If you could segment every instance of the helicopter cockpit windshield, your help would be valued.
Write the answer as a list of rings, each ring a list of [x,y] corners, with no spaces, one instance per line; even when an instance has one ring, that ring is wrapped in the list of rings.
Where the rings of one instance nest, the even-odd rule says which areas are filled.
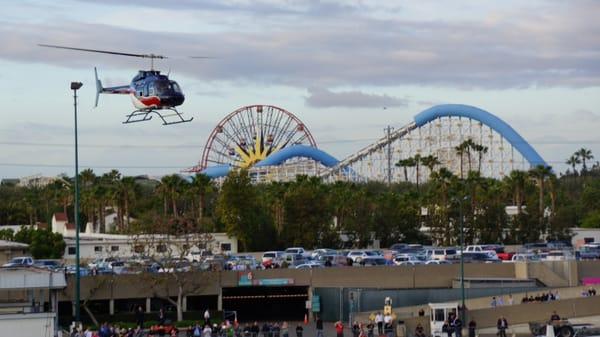
[[[179,86],[176,82],[172,81],[168,81],[160,80],[161,81],[156,81],[150,84],[149,92],[159,96],[169,96],[175,94],[181,94],[181,90]]]

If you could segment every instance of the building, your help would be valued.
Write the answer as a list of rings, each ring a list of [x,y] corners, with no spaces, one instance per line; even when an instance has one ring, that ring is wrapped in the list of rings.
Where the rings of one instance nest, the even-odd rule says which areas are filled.
[[[84,260],[93,260],[98,258],[115,257],[125,258],[138,255],[151,256],[161,255],[175,257],[181,256],[181,254],[194,249],[194,245],[199,249],[206,249],[212,251],[213,253],[234,254],[238,252],[238,245],[237,238],[228,236],[226,233],[217,233],[193,234],[186,237],[177,237],[159,234],[137,235],[127,235],[84,233],[80,233],[80,258]],[[76,250],[75,233],[64,236],[66,246],[63,258],[66,261],[73,261],[75,258]]]
[[[600,228],[587,228],[575,227],[570,229],[573,236],[571,239],[572,246],[578,248],[585,244],[592,243],[600,243]]]
[[[14,257],[27,255],[27,252],[29,248],[29,245],[22,243],[15,242],[3,240],[0,240],[0,265],[4,264]]]
[[[4,334],[10,333],[23,337],[56,336],[58,329],[58,291],[64,289],[67,285],[64,273],[30,267],[32,268],[4,268],[0,270],[0,312],[0,331]]]

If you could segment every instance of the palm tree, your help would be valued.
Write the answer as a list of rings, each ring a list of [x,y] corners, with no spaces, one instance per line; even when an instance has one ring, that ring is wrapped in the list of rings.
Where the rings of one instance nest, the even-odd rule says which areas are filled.
[[[197,208],[198,213],[197,214],[198,224],[202,225],[202,222],[204,215],[205,202],[207,194],[213,192],[214,186],[211,180],[207,175],[203,174],[198,174],[193,176],[191,182],[189,186],[189,190],[195,198],[196,196],[198,201]]]
[[[578,156],[582,163],[582,173],[587,172],[587,170],[586,161],[591,160],[595,157],[592,154],[591,150],[583,148],[582,148],[575,152],[575,155]]]
[[[437,157],[433,155],[429,155],[424,157],[421,159],[423,165],[427,167],[428,168],[430,172],[430,177],[433,172],[436,165],[442,164],[441,163]]]
[[[136,196],[138,193],[138,186],[135,181],[135,177],[122,177],[118,183],[118,187],[120,199],[124,213],[125,221],[125,226],[128,227],[130,220],[130,206],[132,201],[135,200]],[[121,207],[118,208],[121,209]]]
[[[487,153],[488,151],[488,147],[480,144],[475,144],[474,143],[473,148],[478,154],[478,172],[481,173],[481,170],[483,155]]]
[[[417,191],[419,188],[419,177],[420,179],[419,170],[420,166],[423,162],[423,158],[418,152],[413,158],[415,163],[416,175],[416,183]]]
[[[570,165],[572,168],[573,175],[577,175],[576,166],[576,165],[581,164],[581,161],[579,155],[577,155],[577,151],[576,153],[572,155],[567,159],[566,164]]]
[[[464,158],[464,154],[467,153],[468,148],[468,144],[467,141],[463,141],[462,143],[455,147],[455,150],[457,154],[460,158],[460,178],[464,180],[463,166]]]
[[[413,167],[416,165],[413,157],[409,157],[409,158],[399,160],[395,165],[397,167],[402,167],[406,183],[407,181],[408,183],[408,178],[407,167]]]
[[[530,176],[536,180],[538,187],[539,197],[538,195],[539,205],[538,211],[539,213],[539,222],[540,230],[544,228],[543,224],[544,212],[544,204],[545,184],[546,180],[552,173],[551,167],[542,165],[539,165],[529,171]]]
[[[166,211],[166,202],[167,198],[170,199],[172,207],[172,212],[174,217],[177,218],[179,214],[177,206],[177,201],[185,182],[180,176],[176,174],[165,176],[161,179],[161,186],[160,190],[163,195],[165,202],[165,213]]]
[[[523,171],[517,170],[513,170],[510,174],[506,179],[506,183],[512,190],[512,194],[513,204],[517,206],[518,214],[522,214],[522,207],[524,200],[524,196],[526,181],[527,173]]]

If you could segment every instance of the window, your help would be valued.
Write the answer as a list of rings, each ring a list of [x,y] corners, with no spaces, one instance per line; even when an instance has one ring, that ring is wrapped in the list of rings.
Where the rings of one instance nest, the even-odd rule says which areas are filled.
[[[102,250],[102,246],[94,246],[94,251],[97,253],[101,253],[103,249]]]
[[[134,248],[134,252],[140,254],[144,252],[144,245],[135,245]]]
[[[439,321],[443,322],[445,319],[444,310],[442,309],[435,309],[435,313],[434,315],[435,321]]]
[[[119,246],[111,246],[111,251],[114,252],[119,251]]]
[[[71,246],[69,247],[68,248],[68,255],[75,255],[76,253],[76,248]]]
[[[162,244],[160,244],[156,246],[156,251],[160,253],[163,253],[167,251],[166,245]]]
[[[585,244],[594,243],[594,238],[590,237],[586,237],[585,236],[584,241]]]
[[[231,251],[231,243],[222,243],[221,246],[221,250],[224,251]]]

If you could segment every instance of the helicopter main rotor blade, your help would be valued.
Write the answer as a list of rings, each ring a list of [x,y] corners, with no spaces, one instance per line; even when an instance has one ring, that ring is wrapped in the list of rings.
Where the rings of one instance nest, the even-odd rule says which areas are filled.
[[[214,59],[217,57],[207,56],[189,56],[189,58],[196,59]]]
[[[159,59],[166,59],[166,56],[151,54],[140,54],[128,53],[109,51],[104,50],[100,50],[81,48],[70,47],[54,45],[42,44],[38,44],[38,46],[45,47],[61,49],[74,50],[80,51],[100,53],[116,55],[136,57],[144,58]]]

